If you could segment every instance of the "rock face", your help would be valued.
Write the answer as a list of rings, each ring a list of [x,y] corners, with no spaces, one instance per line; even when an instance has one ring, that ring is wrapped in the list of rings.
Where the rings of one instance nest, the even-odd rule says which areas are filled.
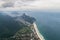
[[[18,21],[22,22],[24,24],[29,26],[29,25],[34,23],[36,20],[34,17],[31,17],[25,14],[25,13],[21,16],[15,17],[15,20]]]
[[[24,13],[21,17],[26,21],[32,24],[32,23],[36,21],[37,20],[33,17],[28,16]]]

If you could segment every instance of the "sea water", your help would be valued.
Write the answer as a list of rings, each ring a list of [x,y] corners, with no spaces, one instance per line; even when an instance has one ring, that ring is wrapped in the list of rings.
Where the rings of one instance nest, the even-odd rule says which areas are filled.
[[[37,12],[36,11],[34,12],[29,13],[31,12],[26,12],[30,14],[28,15],[35,17],[36,18],[36,22],[39,30],[41,34],[42,34],[45,39],[46,40],[60,40],[60,13],[58,12],[39,12],[41,11]]]

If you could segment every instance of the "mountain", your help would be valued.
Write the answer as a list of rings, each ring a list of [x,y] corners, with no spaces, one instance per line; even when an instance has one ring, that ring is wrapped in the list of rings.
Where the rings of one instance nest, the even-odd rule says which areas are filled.
[[[22,16],[15,17],[16,19],[19,18],[17,19],[22,19],[27,22],[31,23],[31,24],[37,20],[33,17],[31,17],[27,15],[26,15],[24,12]]]
[[[21,16],[15,18],[8,15],[6,15],[2,13],[0,13],[0,38],[8,38],[12,36],[21,29],[25,27],[26,27],[28,26],[24,24],[24,20],[23,23],[20,21],[19,20],[23,20],[24,19],[25,21],[30,23],[30,24],[34,22],[36,20],[32,17],[28,16],[24,14]],[[18,21],[17,18],[19,18],[19,19]],[[25,17],[26,18],[24,18],[24,17]],[[22,18],[23,19],[21,19],[21,18]]]
[[[2,15],[4,14],[0,13],[0,38],[5,38],[13,36],[15,33],[23,27],[25,26],[20,22],[16,21],[11,17],[7,15]]]

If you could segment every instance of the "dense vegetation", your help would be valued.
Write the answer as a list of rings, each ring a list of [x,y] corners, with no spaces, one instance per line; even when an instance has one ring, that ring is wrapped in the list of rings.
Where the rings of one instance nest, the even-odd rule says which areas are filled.
[[[0,12],[0,38],[5,38],[13,36],[15,33],[23,27],[26,26],[24,25],[20,22],[15,21],[13,18],[7,15],[2,15]]]
[[[17,36],[20,37],[22,36],[22,34],[25,34],[23,35],[28,34],[32,33],[32,30],[29,28],[32,28],[28,26],[17,20],[16,20],[18,17],[15,18],[16,17],[11,17],[11,16],[0,13],[0,40],[18,40],[16,38]],[[21,21],[23,19],[28,22],[30,23],[34,23],[32,22],[36,21],[36,19],[32,17],[28,16],[24,14],[21,16],[19,16],[19,19],[21,17],[22,18]],[[12,37],[16,36],[15,37],[15,38]]]
[[[19,34],[23,34],[32,33],[32,32],[31,28],[27,26],[28,27],[24,27],[18,31]]]

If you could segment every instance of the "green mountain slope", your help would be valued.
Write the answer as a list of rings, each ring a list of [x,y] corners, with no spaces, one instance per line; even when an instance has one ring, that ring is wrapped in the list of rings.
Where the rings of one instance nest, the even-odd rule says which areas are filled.
[[[0,38],[5,38],[13,36],[15,33],[23,27],[25,26],[21,23],[16,21],[11,17],[7,15],[2,15],[0,12]]]
[[[31,29],[31,23],[32,25],[34,21],[35,23],[36,19],[35,18],[28,16],[24,14],[21,16],[11,17],[11,16],[0,13],[0,40],[17,40],[21,38],[22,37],[26,39],[28,39],[25,37],[28,37],[29,40],[31,39],[31,34],[33,34],[32,30]],[[24,37],[24,35],[25,35],[25,36]]]

